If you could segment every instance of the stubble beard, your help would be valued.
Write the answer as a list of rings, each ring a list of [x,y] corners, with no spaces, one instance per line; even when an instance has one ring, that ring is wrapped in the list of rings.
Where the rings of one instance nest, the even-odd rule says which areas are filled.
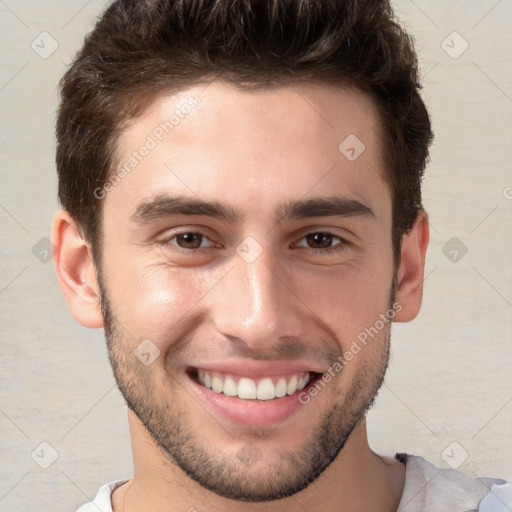
[[[277,463],[270,464],[258,459],[256,444],[250,444],[248,457],[227,455],[209,444],[203,431],[199,433],[193,429],[194,421],[185,410],[177,410],[168,399],[173,396],[173,389],[169,388],[165,396],[158,397],[152,392],[151,371],[137,359],[117,323],[99,272],[99,284],[106,342],[113,373],[120,391],[131,411],[138,417],[161,450],[168,462],[179,467],[191,478],[205,488],[221,496],[235,500],[254,503],[278,500],[295,494],[305,489],[323,473],[341,452],[354,428],[364,419],[368,411],[374,404],[388,367],[391,323],[382,330],[380,339],[373,339],[371,343],[383,343],[381,360],[375,365],[363,363],[343,397],[343,390],[338,389],[330,407],[319,419],[312,435],[292,452],[288,453]],[[294,428],[293,422],[285,421],[283,428]],[[390,307],[394,300],[394,285],[390,294]],[[175,378],[171,378],[175,389],[179,388]]]

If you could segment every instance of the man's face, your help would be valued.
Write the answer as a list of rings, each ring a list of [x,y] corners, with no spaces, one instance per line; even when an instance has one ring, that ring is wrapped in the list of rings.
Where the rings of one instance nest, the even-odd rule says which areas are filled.
[[[217,81],[207,87],[193,87],[182,94],[161,97],[120,136],[117,155],[118,164],[130,170],[101,202],[104,210],[101,282],[106,334],[116,379],[129,405],[169,457],[195,480],[222,496],[251,501],[275,499],[301,491],[333,461],[357,423],[363,419],[382,382],[388,360],[390,323],[377,322],[391,307],[394,272],[391,239],[391,195],[384,176],[376,109],[363,93],[313,84],[288,86],[272,90],[244,93]],[[365,330],[378,324],[379,328],[340,371],[303,405],[298,398],[302,388],[302,397]]]

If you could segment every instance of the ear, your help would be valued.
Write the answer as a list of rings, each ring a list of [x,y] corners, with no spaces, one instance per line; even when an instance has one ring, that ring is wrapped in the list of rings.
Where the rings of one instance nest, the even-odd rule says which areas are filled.
[[[400,322],[407,322],[413,320],[419,312],[421,305],[423,293],[424,267],[429,238],[429,232],[428,215],[424,210],[420,210],[413,226],[409,232],[402,237],[401,252],[401,262],[397,274],[396,302],[401,305],[401,309],[397,311],[394,320]]]
[[[75,321],[86,327],[93,328],[103,328],[103,318],[100,307],[100,296],[95,266],[93,262],[91,250],[80,234],[74,221],[66,211],[60,210],[54,216],[52,226],[52,241],[54,245],[53,260],[59,284]]]

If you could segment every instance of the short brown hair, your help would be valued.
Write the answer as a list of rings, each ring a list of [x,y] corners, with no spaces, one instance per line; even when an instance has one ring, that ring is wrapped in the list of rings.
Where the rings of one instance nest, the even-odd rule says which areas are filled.
[[[76,222],[98,258],[101,250],[101,201],[93,192],[105,185],[113,171],[116,141],[122,127],[142,111],[157,94],[219,79],[225,80],[240,87],[269,87],[308,79],[354,86],[372,95],[379,111],[386,170],[393,201],[393,226],[392,237],[395,262],[399,262],[402,235],[411,228],[421,208],[421,182],[432,137],[429,116],[419,93],[417,61],[411,37],[397,24],[388,0],[117,0],[104,12],[61,81],[61,100],[57,122],[57,169],[59,181],[59,200]]]

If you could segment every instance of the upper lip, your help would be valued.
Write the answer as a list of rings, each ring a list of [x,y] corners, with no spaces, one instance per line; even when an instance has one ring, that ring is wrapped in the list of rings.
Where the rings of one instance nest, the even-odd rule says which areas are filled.
[[[267,362],[246,361],[240,360],[241,361],[221,362],[211,362],[194,364],[191,368],[204,370],[211,372],[216,372],[255,379],[276,376],[283,376],[291,374],[304,372],[319,373],[323,371],[315,367],[310,363],[288,362],[281,361]]]

